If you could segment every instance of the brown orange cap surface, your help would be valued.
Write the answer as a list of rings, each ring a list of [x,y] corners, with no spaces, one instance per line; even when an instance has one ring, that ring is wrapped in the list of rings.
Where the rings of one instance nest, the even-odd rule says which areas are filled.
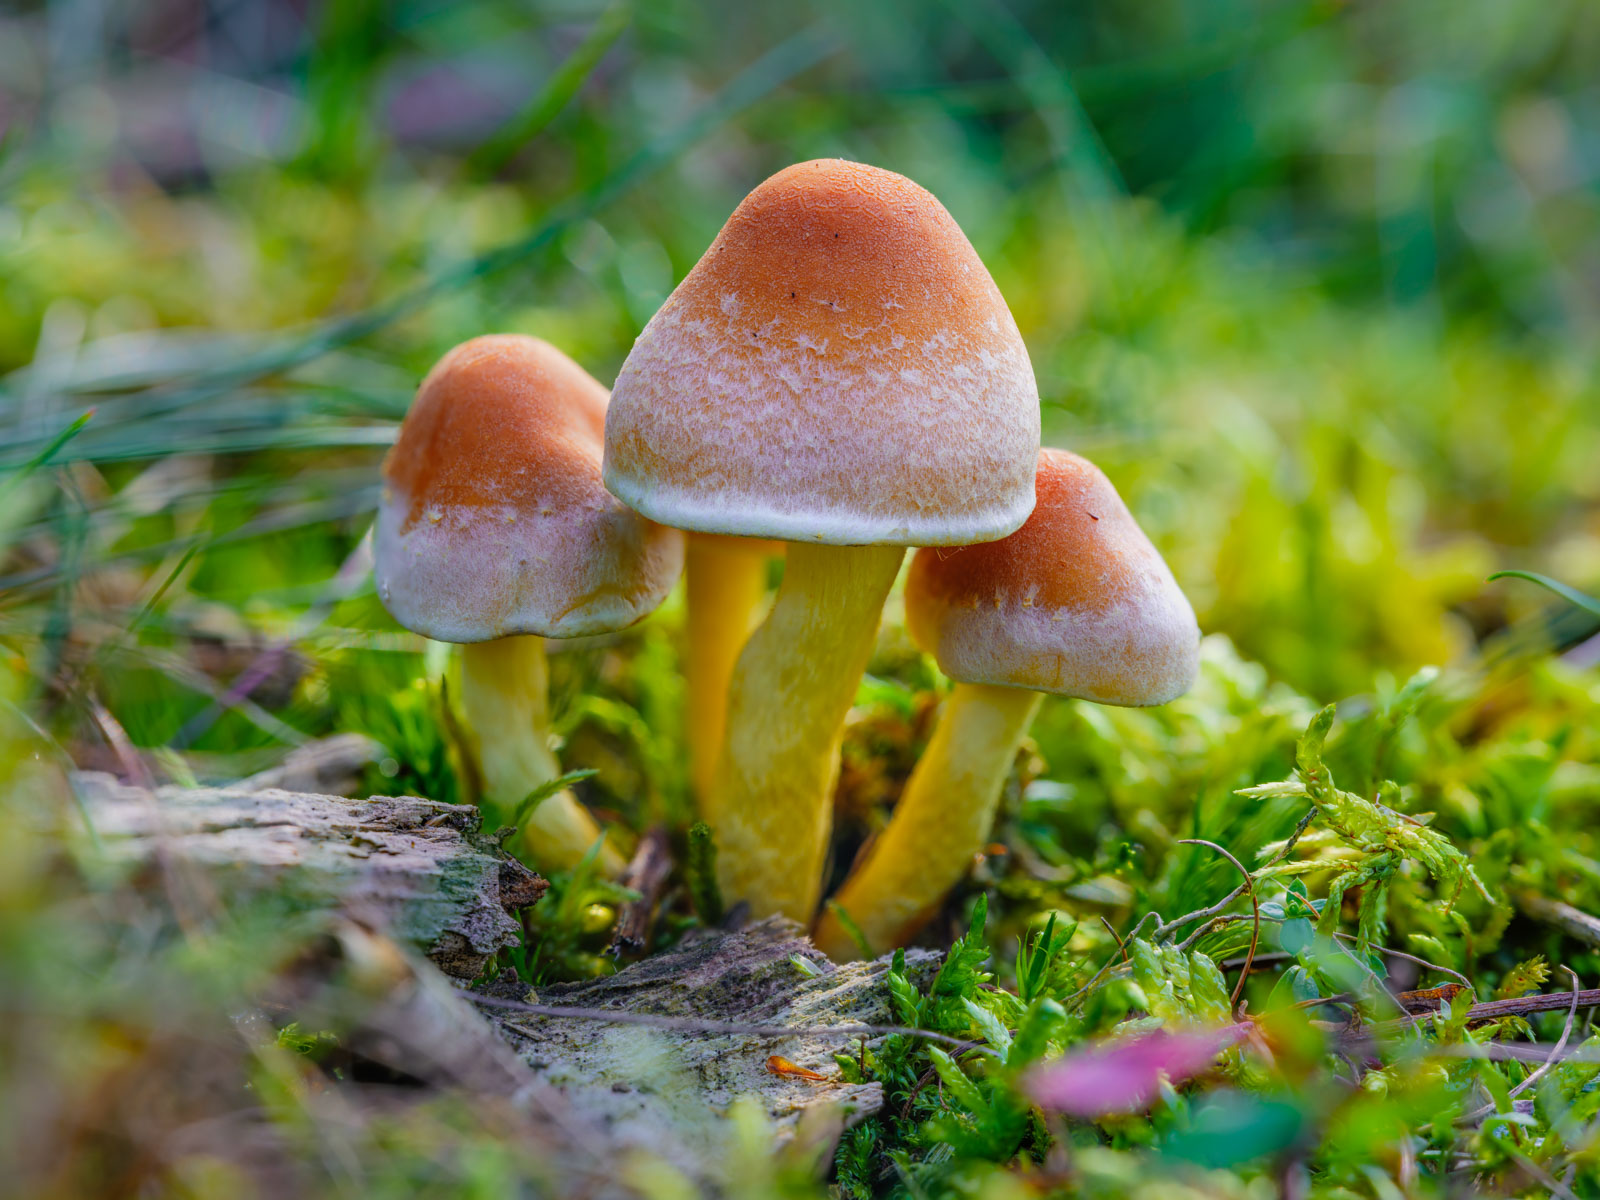
[[[738,206],[710,248],[643,330],[616,382],[606,430],[605,480],[615,495],[658,521],[690,530],[836,544],[952,545],[992,539],[1016,530],[1031,509],[1039,424],[1037,389],[1025,347],[998,288],[955,221],[930,193],[902,176],[858,163],[823,159],[791,166],[760,185]]]
[[[526,633],[563,637],[611,631],[632,624],[657,607],[682,570],[683,536],[640,517],[608,494],[601,483],[600,464],[607,399],[606,389],[555,347],[529,336],[495,335],[476,338],[452,349],[425,378],[386,461],[376,537],[376,568],[380,598],[395,618],[410,629],[444,641],[473,642]]]
[[[1022,529],[1003,540],[954,550],[929,548],[915,554],[906,588],[907,623],[916,641],[935,656],[943,672],[959,681],[1021,687],[1119,705],[1155,705],[1188,691],[1197,672],[1199,634],[1194,613],[1165,563],[1103,473],[1090,462],[1065,450],[1045,449],[1038,455],[1037,507]]]

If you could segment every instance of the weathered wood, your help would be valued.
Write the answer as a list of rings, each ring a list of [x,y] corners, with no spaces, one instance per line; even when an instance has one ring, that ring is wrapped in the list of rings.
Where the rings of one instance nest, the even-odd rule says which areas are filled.
[[[725,1190],[749,1125],[724,1119],[741,1099],[767,1116],[789,1162],[824,1163],[837,1133],[883,1106],[882,1086],[842,1084],[833,1055],[857,1053],[861,1036],[853,1027],[893,1024],[882,961],[834,966],[787,922],[772,920],[740,931],[706,930],[607,979],[544,988],[539,996],[513,977],[479,985],[480,994],[500,999],[688,1019],[695,1028],[659,1028],[527,1013],[468,1004],[459,982],[479,976],[494,951],[518,938],[511,911],[536,899],[546,885],[479,833],[476,810],[412,798],[351,799],[278,790],[143,788],[87,772],[74,778],[87,828],[85,862],[190,901],[202,923],[226,907],[286,905],[318,915],[320,934],[262,997],[260,1039],[290,1019],[338,1035],[340,1051],[412,1079],[525,1113],[532,1138],[553,1135],[562,1148],[549,1159],[594,1188],[596,1164],[665,1162],[702,1190]],[[829,1077],[821,1083],[767,1069],[774,1054]],[[913,950],[908,966],[925,987],[940,960]],[[704,1031],[697,1022],[793,1029],[794,1033]],[[658,854],[641,855],[641,892],[657,888]],[[410,955],[417,948],[459,981],[454,988]]]
[[[91,840],[87,851],[126,869],[149,872],[170,891],[182,894],[190,911],[218,904],[232,908],[253,901],[284,906],[290,911],[339,913],[392,933],[399,941],[421,951],[449,975],[469,979],[478,976],[498,949],[518,943],[521,929],[512,914],[539,898],[547,884],[480,834],[476,809],[410,797],[348,798],[272,789],[164,787],[152,790],[122,783],[110,775],[82,772],[73,778]]]
[[[639,899],[625,904],[621,907],[610,947],[611,952],[618,954],[636,954],[647,947],[656,909],[673,865],[666,830],[657,827],[645,835],[619,881],[622,885],[639,893]]]
[[[819,1106],[832,1106],[844,1126],[866,1118],[883,1106],[882,1086],[839,1083],[834,1053],[855,1054],[860,1037],[816,1031],[838,1026],[892,1023],[883,961],[833,965],[789,922],[773,919],[737,932],[707,931],[602,980],[543,988],[536,997],[513,980],[486,988],[493,995],[548,1004],[702,1019],[711,1022],[788,1026],[805,1031],[784,1037],[712,1034],[484,1010],[539,1077],[560,1088],[580,1120],[603,1123],[617,1146],[662,1154],[701,1184],[719,1185],[730,1134],[722,1117],[738,1097],[750,1097],[775,1122],[780,1138],[794,1137],[803,1115]],[[766,1061],[774,1054],[831,1077],[826,1084],[769,1072]],[[924,987],[940,961],[936,954],[910,950],[907,964]],[[812,965],[814,976],[794,965],[794,957]]]

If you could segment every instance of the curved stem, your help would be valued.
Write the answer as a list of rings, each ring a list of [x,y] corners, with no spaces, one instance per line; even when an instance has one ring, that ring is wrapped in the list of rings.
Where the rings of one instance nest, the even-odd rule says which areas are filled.
[[[461,696],[462,710],[477,742],[476,749],[485,789],[481,804],[488,828],[510,821],[519,805],[535,788],[561,776],[559,764],[549,745],[548,667],[543,639],[529,634],[462,646]],[[545,798],[534,810],[519,835],[526,858],[543,870],[562,870],[574,867],[601,834],[599,825],[569,791]],[[620,872],[623,863],[608,845],[601,850],[601,871],[609,877]]]
[[[726,722],[728,688],[739,654],[748,638],[767,595],[766,574],[772,543],[758,540],[689,533],[686,558],[687,613],[687,648],[685,671],[687,690],[687,731],[690,777],[695,795],[703,804],[711,793]]]
[[[842,727],[874,644],[883,604],[905,552],[902,547],[841,547],[788,543],[785,576],[770,616],[751,636],[739,658],[729,690],[727,726],[714,789],[706,809],[717,836],[719,882],[727,905],[748,901],[753,917],[782,914],[807,923],[816,905],[831,822]]]
[[[962,879],[989,836],[1003,785],[1042,699],[1040,692],[959,682],[945,701],[934,735],[912,774],[889,823],[835,899],[861,929],[875,954],[905,943],[937,909],[950,889]],[[829,957],[842,961],[860,957],[859,949],[831,912],[820,919],[814,941]]]

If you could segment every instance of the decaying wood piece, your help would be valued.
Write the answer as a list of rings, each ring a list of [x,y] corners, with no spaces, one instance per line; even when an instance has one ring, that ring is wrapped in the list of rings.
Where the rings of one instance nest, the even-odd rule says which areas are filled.
[[[337,1040],[324,1066],[337,1080],[336,1120],[347,1126],[391,1117],[404,1106],[429,1101],[436,1090],[452,1092],[471,1108],[474,1120],[493,1125],[537,1161],[539,1194],[587,1196],[594,1200],[633,1200],[638,1192],[618,1179],[607,1133],[598,1123],[580,1118],[566,1098],[532,1071],[491,1024],[483,1019],[462,988],[394,940],[351,919],[333,916],[297,957],[283,967],[258,999],[259,1007],[234,1014],[234,1024],[246,1043],[258,1049],[276,1045],[278,1032],[288,1021]],[[401,1087],[374,1085],[378,1067],[391,1072]]]
[[[390,932],[400,942],[420,950],[450,976],[477,977],[498,949],[518,943],[521,929],[511,914],[537,900],[548,885],[478,832],[480,816],[473,808],[408,797],[348,798],[272,789],[164,787],[152,790],[121,783],[109,774],[79,773],[73,780],[91,836],[86,852],[124,867],[169,876],[177,870],[201,886],[181,889],[228,908],[254,901],[283,905],[296,912],[326,910]]]
[[[786,1037],[714,1034],[615,1025],[489,1009],[484,1011],[539,1076],[562,1090],[579,1118],[602,1122],[616,1145],[662,1154],[700,1183],[718,1184],[732,1134],[724,1116],[736,1098],[752,1097],[776,1124],[781,1137],[792,1137],[808,1110],[831,1105],[844,1126],[873,1115],[883,1104],[881,1084],[851,1085],[839,1082],[834,1053],[855,1054],[858,1036],[815,1032],[828,1027],[892,1023],[883,961],[833,965],[790,923],[776,918],[737,932],[707,931],[602,980],[540,989],[536,1000],[544,1004],[618,1010],[732,1023],[791,1026],[806,1032]],[[769,1072],[766,1060],[775,1054],[829,1077],[825,1083]],[[920,986],[926,986],[940,959],[930,952],[909,951],[908,965]],[[533,1000],[527,988],[512,981],[485,989],[506,999]],[[811,976],[791,960],[801,958],[818,972]]]
[[[647,947],[656,909],[673,865],[666,830],[659,827],[650,831],[640,840],[638,848],[619,881],[622,885],[639,893],[639,899],[623,905],[619,912],[610,950],[619,954],[636,954]]]

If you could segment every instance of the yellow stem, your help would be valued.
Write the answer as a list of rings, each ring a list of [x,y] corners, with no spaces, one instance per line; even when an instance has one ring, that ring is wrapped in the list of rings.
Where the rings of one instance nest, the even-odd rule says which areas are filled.
[[[549,746],[548,666],[543,639],[529,634],[462,646],[461,696],[462,710],[477,742],[477,754],[485,789],[482,806],[488,823],[508,822],[529,792],[561,775],[560,765]],[[574,867],[601,834],[598,824],[569,791],[563,791],[539,803],[519,834],[527,860],[543,870],[564,870]],[[624,863],[608,845],[601,850],[601,870],[610,877],[620,872]]]
[[[788,543],[786,573],[770,616],[749,638],[731,680],[724,745],[707,815],[717,837],[719,883],[727,905],[748,901],[753,918],[781,913],[807,923],[815,907],[829,833],[842,727],[875,642],[882,606],[904,555],[901,547],[841,547]]]
[[[959,682],[946,700],[933,737],[912,774],[889,823],[834,899],[860,928],[875,955],[905,943],[929,919],[987,841],[1004,782],[1042,699],[1040,692]],[[820,949],[839,962],[861,957],[859,948],[830,911],[820,919],[814,941]]]
[[[726,720],[728,687],[739,655],[748,638],[766,598],[766,570],[775,544],[766,541],[689,533],[686,562],[687,606],[687,650],[685,669],[688,700],[687,729],[691,782],[696,796],[703,804],[711,793]]]

